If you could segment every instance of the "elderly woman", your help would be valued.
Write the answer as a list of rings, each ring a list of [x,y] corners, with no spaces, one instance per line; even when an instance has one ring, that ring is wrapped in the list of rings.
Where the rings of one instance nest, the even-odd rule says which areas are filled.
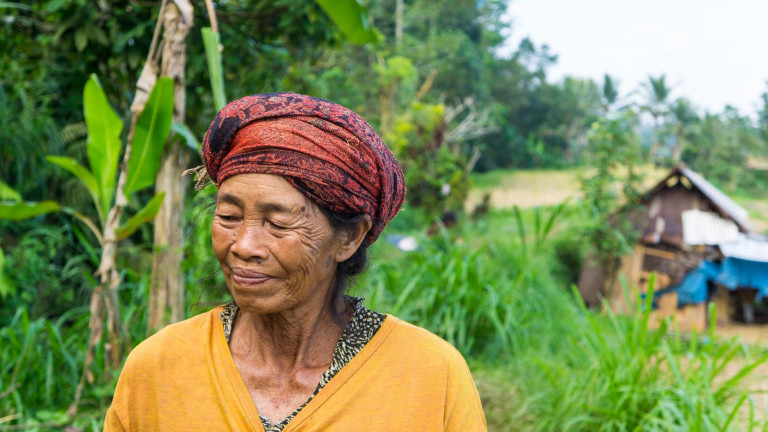
[[[215,118],[202,144],[206,172],[219,188],[212,230],[212,244],[234,302],[164,329],[139,345],[130,355],[121,374],[105,423],[105,430],[162,431],[219,430],[244,431],[479,431],[487,429],[478,395],[464,359],[453,347],[428,331],[363,307],[362,299],[345,296],[343,290],[351,277],[361,272],[366,263],[366,251],[401,207],[405,193],[402,171],[392,153],[363,119],[344,107],[308,96],[287,93],[249,96],[228,104]]]

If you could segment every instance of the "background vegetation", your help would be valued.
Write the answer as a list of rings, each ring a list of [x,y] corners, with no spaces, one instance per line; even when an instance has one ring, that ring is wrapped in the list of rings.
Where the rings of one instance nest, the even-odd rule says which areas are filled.
[[[554,83],[546,73],[558,58],[547,46],[525,39],[509,57],[496,54],[512,27],[500,20],[507,4],[500,0],[372,0],[363,2],[381,41],[364,45],[351,44],[317,2],[242,0],[217,2],[217,13],[223,48],[223,78],[230,98],[265,91],[294,91],[326,98],[350,107],[374,124],[405,166],[409,191],[408,204],[387,231],[416,237],[419,248],[403,253],[384,240],[374,245],[372,265],[355,290],[371,306],[430,329],[461,349],[476,371],[491,430],[752,430],[751,403],[739,381],[762,359],[756,351],[710,335],[707,343],[647,331],[645,313],[626,318],[584,311],[571,289],[586,254],[593,250],[611,255],[623,252],[629,232],[607,230],[603,221],[623,203],[635,201],[642,188],[635,167],[645,163],[667,168],[682,160],[728,193],[763,200],[768,192],[765,156],[768,152],[768,93],[759,113],[701,112],[684,99],[671,100],[664,76],[651,77],[642,89],[623,89],[608,75],[601,83],[569,76]],[[87,160],[82,90],[91,73],[97,74],[114,109],[128,125],[129,108],[160,9],[160,1],[43,0],[24,3],[0,2],[0,200],[59,200],[97,221],[88,191],[64,171],[45,161],[45,155],[67,156],[83,163]],[[103,347],[95,348],[95,384],[86,386],[78,414],[66,413],[81,377],[88,340],[88,300],[94,287],[102,249],[92,233],[66,213],[54,213],[0,224],[0,429],[64,427],[99,430],[119,371],[110,370]],[[464,203],[477,172],[523,169],[574,170],[583,173],[583,200],[543,209],[508,210],[483,208],[465,213]],[[184,278],[187,289],[186,317],[226,300],[225,288],[210,246],[212,187],[195,194],[189,187],[185,208]],[[121,242],[118,256],[120,318],[127,326],[127,345],[134,346],[146,337],[153,231],[148,224]],[[199,23],[209,22],[204,1],[194,0],[195,27],[188,37],[186,124],[199,141],[215,113]],[[427,227],[449,211],[458,215],[459,225],[426,237]],[[644,104],[626,104],[628,92],[641,92]],[[197,152],[187,149],[190,167],[201,164]]]

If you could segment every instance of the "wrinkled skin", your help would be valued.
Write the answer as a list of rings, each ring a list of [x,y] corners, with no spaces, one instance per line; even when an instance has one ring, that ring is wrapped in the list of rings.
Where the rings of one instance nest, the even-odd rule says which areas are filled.
[[[230,351],[259,413],[276,422],[282,420],[311,395],[324,371],[329,367],[335,345],[352,313],[339,304],[339,310],[345,311],[342,322],[334,318],[331,308],[331,297],[338,264],[352,256],[362,242],[371,225],[370,219],[360,223],[356,234],[336,233],[323,212],[282,177],[268,174],[239,174],[226,179],[220,186],[212,229],[213,249],[221,265],[228,287],[240,309],[234,324],[230,340]]]
[[[282,312],[324,299],[333,281],[339,257],[339,239],[335,238],[332,227],[320,210],[282,177],[263,174],[241,174],[228,179],[220,187],[212,230],[214,252],[221,264],[225,279],[237,305],[245,311],[263,314]]]

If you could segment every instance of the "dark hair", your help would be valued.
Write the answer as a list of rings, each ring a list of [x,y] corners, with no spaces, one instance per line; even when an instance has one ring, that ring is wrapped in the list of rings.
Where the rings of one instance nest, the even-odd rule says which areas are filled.
[[[367,255],[367,242],[365,239],[363,242],[351,257],[344,261],[338,264],[336,278],[331,298],[331,304],[334,314],[339,313],[334,307],[337,303],[340,297],[344,295],[349,286],[357,276],[364,272],[367,267],[368,262]],[[359,223],[365,219],[366,214],[356,214],[352,215],[332,212],[322,207],[318,206],[329,221],[335,233],[343,232],[347,235],[354,235],[359,228]]]

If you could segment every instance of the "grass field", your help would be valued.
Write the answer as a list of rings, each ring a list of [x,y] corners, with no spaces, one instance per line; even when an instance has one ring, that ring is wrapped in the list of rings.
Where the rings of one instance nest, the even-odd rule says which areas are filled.
[[[491,206],[497,208],[510,208],[516,205],[523,209],[538,206],[548,206],[558,204],[568,199],[578,199],[581,195],[579,178],[588,174],[588,170],[582,168],[570,170],[529,170],[507,171],[501,170],[472,175],[473,186],[466,204],[466,209],[470,211],[481,202],[484,195],[491,193]],[[739,194],[730,197],[748,211],[753,228],[757,232],[768,234],[768,197],[749,196]],[[648,166],[641,169],[645,179],[644,184],[645,188],[651,188],[667,174],[667,170]]]

